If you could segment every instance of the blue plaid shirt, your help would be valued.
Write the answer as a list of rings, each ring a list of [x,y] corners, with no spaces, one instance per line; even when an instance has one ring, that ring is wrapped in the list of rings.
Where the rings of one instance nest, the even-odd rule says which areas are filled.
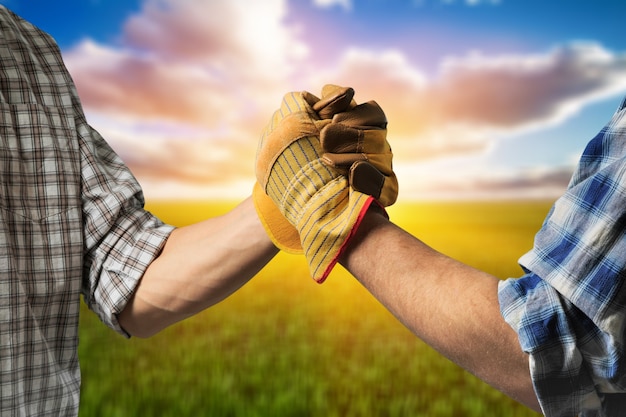
[[[555,202],[536,237],[533,249],[520,258],[520,264],[527,273],[523,278],[503,281],[500,285],[499,294],[501,310],[505,319],[518,333],[521,346],[530,356],[530,368],[537,395],[546,416],[617,416],[626,414],[626,287],[623,282],[626,277],[626,98],[609,123],[587,146],[565,194]]]

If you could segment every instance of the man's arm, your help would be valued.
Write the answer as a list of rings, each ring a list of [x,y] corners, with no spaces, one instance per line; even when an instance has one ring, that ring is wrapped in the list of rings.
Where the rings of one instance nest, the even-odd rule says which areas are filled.
[[[504,320],[500,313],[497,292],[498,279],[450,258],[432,249],[416,238],[390,222],[376,211],[370,210],[345,251],[340,261],[379,301],[416,335],[452,361],[518,401],[539,412],[539,407],[530,378],[528,357],[520,348],[516,333]]]
[[[221,301],[246,283],[275,256],[278,250],[269,239],[258,218],[252,202],[250,197],[227,214],[192,225],[176,229],[170,235],[161,254],[150,265],[138,285],[134,295],[118,318],[121,325],[130,335],[141,337],[149,337],[170,325],[193,315]]]

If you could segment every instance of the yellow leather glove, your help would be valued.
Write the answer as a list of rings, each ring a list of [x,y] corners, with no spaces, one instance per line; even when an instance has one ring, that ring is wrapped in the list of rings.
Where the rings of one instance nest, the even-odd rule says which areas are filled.
[[[256,172],[258,181],[253,192],[254,201],[260,217],[273,242],[281,249],[294,253],[304,251],[313,278],[320,283],[327,278],[346,243],[353,234],[374,197],[350,187],[346,173],[359,188],[383,198],[390,205],[397,196],[397,180],[395,184],[395,195],[392,189],[395,178],[391,169],[391,149],[380,145],[380,139],[385,145],[386,119],[378,106],[357,107],[352,98],[354,93],[352,89],[329,85],[324,88],[321,100],[309,93],[290,93],[284,96],[281,108],[275,112],[261,139],[257,156]],[[381,158],[372,153],[372,159],[362,150],[388,152],[387,156]],[[325,153],[319,137],[324,136],[329,152]],[[327,129],[335,123],[340,124],[346,121],[346,125],[336,129]],[[349,156],[343,160],[338,156],[344,149]],[[354,109],[358,109],[354,115],[349,113]]]
[[[270,164],[274,163],[277,154],[291,142],[297,140],[301,135],[319,136],[321,128],[330,123],[333,115],[356,105],[353,101],[354,89],[346,87],[326,86],[326,93],[321,100],[317,97],[307,92],[297,93],[290,93],[284,96],[281,108],[274,113],[270,122],[264,131],[258,148],[256,162],[256,171],[258,180],[253,189],[253,198],[257,212],[261,221],[274,244],[283,251],[294,254],[302,254],[303,252],[298,231],[283,215],[261,185],[268,183],[266,178],[260,179],[258,175],[266,169],[265,175],[269,175]],[[306,109],[283,109],[285,102],[292,95],[301,95],[299,105]],[[271,130],[274,137],[281,135],[284,137],[268,142],[266,138]],[[316,106],[314,110],[310,105]]]

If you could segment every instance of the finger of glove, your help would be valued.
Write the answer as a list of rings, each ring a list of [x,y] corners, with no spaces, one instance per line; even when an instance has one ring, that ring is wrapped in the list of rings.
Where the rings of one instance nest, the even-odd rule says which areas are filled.
[[[375,154],[353,153],[342,153],[338,154],[334,153],[324,153],[321,159],[326,165],[339,170],[341,174],[347,175],[349,169],[357,162],[367,162],[374,167],[384,175],[389,176],[394,175],[392,165],[393,154]]]
[[[382,188],[379,198],[376,200],[384,207],[391,206],[396,202],[398,195],[398,184],[397,177],[393,174],[385,177],[385,181]]]
[[[322,94],[322,98],[310,104],[312,108],[318,115],[322,119],[332,119],[337,113],[346,112],[353,105],[354,90],[349,87],[343,87],[332,85],[326,85],[323,89]]]
[[[339,91],[341,91],[348,88],[352,90],[352,95],[354,95],[354,91],[349,87],[344,87],[334,84],[329,84],[331,83],[323,85],[321,93],[322,97],[323,98],[328,97],[334,95]]]
[[[373,166],[367,162],[361,161],[356,163],[350,168],[349,181],[352,188],[365,194],[370,195],[377,199],[380,197],[384,183],[384,175]]]
[[[369,154],[365,154],[367,158],[367,162],[383,173],[384,175],[388,176],[393,174],[393,165],[392,167],[393,153],[373,154]]]
[[[374,101],[370,101],[356,106],[348,111],[336,114],[333,118],[333,123],[340,123],[351,127],[364,129],[374,127],[382,129],[385,129],[387,125],[387,120],[385,114],[380,106]]]
[[[385,175],[379,171],[376,167],[368,162],[362,161],[358,161],[350,168],[349,181],[352,188],[360,192],[373,196],[381,205],[386,206],[392,205],[396,201],[398,193],[398,184],[395,174]]]
[[[363,161],[367,161],[368,159],[367,155],[360,153],[324,153],[322,156],[322,161],[327,165],[334,168],[339,169],[348,169],[356,162]]]
[[[386,129],[376,128],[359,129],[342,124],[333,122],[323,127],[320,133],[320,142],[324,152],[333,153],[391,153],[391,148],[386,139]]]

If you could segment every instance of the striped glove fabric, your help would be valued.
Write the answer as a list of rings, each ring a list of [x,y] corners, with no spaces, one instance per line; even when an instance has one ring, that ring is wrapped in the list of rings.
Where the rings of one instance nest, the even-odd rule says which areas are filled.
[[[257,211],[270,237],[279,248],[293,253],[304,252],[313,278],[320,283],[327,278],[346,243],[356,230],[364,214],[374,199],[378,197],[381,206],[392,204],[397,197],[397,181],[391,167],[391,150],[386,141],[386,120],[380,108],[372,102],[357,106],[353,100],[354,90],[330,85],[324,88],[321,100],[309,93],[290,93],[284,96],[280,109],[275,112],[260,141],[256,169],[257,181],[253,194]],[[320,138],[324,138],[325,149]],[[337,123],[340,127],[330,128]]]
[[[271,167],[280,152],[284,151],[292,141],[294,142],[305,136],[319,137],[320,131],[325,125],[329,124],[334,114],[344,111],[355,105],[352,100],[354,95],[354,89],[327,86],[327,94],[322,100],[307,92],[285,94],[281,108],[275,112],[269,124],[263,132],[256,159],[256,170],[258,181],[253,188],[253,199],[260,219],[273,243],[283,251],[294,254],[303,254],[299,231],[285,217],[274,202],[266,193],[265,186],[267,182]],[[297,107],[290,110],[288,101],[293,96],[298,96]],[[273,138],[279,137],[275,140],[266,141],[271,129]],[[315,111],[309,103],[315,106]],[[316,110],[320,110],[319,115]]]

